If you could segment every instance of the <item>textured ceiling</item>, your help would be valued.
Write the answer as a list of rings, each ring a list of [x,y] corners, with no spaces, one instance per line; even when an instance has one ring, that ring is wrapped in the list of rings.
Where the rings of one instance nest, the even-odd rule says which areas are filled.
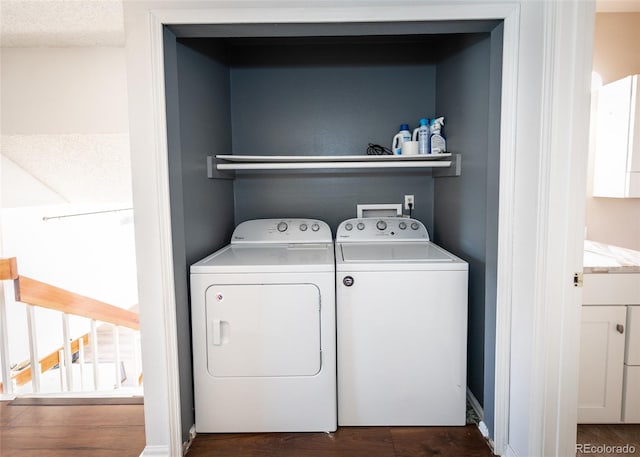
[[[41,47],[94,46],[124,46],[123,1],[119,0],[0,0],[0,43],[2,47]]]
[[[97,46],[123,46],[125,41],[123,14],[123,0],[0,0],[0,46],[5,47],[18,47]],[[640,0],[597,0],[597,10],[601,12],[640,12]]]

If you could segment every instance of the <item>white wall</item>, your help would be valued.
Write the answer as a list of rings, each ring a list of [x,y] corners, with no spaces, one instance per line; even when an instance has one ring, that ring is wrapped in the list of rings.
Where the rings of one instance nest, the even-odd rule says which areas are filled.
[[[600,13],[596,15],[594,45],[593,70],[601,76],[603,85],[631,74],[640,74],[640,54],[637,47],[640,42],[640,12]],[[591,149],[589,159],[589,174],[587,184],[587,200],[586,215],[587,239],[633,249],[640,250],[640,198],[623,199],[592,197],[594,153]]]
[[[128,135],[128,118],[125,56],[123,47],[21,48],[2,48],[0,72],[0,108],[2,115],[0,122],[0,153],[51,190],[59,194],[64,201],[72,203],[111,202],[131,202],[131,180]],[[11,206],[33,203],[33,197],[15,185],[15,167],[7,167],[3,172],[2,195],[11,195]],[[10,179],[14,185],[8,187]]]
[[[110,0],[94,2],[2,2],[2,46],[0,56],[0,211],[0,257],[17,257],[19,273],[123,308],[129,308],[138,303],[131,188],[130,153],[128,127],[128,101],[122,8],[121,2]],[[11,294],[3,297],[8,309],[11,364],[27,359],[24,306],[13,302]],[[50,311],[37,309],[40,356],[62,346],[60,318]],[[88,330],[88,320],[73,319],[72,336],[76,337]],[[45,217],[72,215],[113,209],[128,209],[124,211],[44,220]]]

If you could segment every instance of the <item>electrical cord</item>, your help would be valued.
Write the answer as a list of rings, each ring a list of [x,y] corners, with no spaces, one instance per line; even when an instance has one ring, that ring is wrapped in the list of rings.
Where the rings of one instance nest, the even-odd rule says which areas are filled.
[[[408,204],[409,210],[409,218],[412,218],[412,214],[413,204],[411,203]]]
[[[393,155],[392,151],[388,148],[378,144],[369,143],[367,149],[367,155]]]

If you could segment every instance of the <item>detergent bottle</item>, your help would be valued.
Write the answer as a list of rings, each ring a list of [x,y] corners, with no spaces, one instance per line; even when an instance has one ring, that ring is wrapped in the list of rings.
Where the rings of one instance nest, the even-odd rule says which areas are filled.
[[[429,144],[430,150],[432,154],[437,154],[446,153],[446,139],[442,133],[442,128],[444,124],[444,117],[439,117],[431,120],[430,131]]]
[[[392,150],[394,155],[401,155],[401,151],[402,145],[405,141],[411,141],[411,132],[408,124],[402,124],[400,127],[400,131],[393,137],[392,144]]]
[[[419,122],[420,126],[413,130],[413,141],[419,141],[418,154],[430,154],[429,144],[430,130],[429,123],[429,119],[425,118],[421,118]]]

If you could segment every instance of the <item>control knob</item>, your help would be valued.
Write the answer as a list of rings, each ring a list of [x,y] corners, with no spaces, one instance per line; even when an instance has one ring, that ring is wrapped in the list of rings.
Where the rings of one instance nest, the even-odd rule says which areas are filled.
[[[361,222],[360,221],[357,225],[357,229],[360,230],[364,230],[365,226],[365,224]]]
[[[387,224],[385,221],[381,220],[376,223],[376,227],[380,230],[384,230],[387,228]]]
[[[279,232],[283,232],[287,230],[288,228],[288,226],[286,222],[281,222],[277,224],[277,229]]]
[[[402,230],[405,230],[407,228],[407,224],[403,221],[402,220],[399,224],[399,228]]]
[[[345,224],[345,227],[344,227],[346,231],[351,231],[353,229],[353,225],[350,223]]]
[[[320,228],[319,224],[315,223],[313,223],[311,227],[312,231],[317,232]]]
[[[413,222],[411,225],[411,229],[414,230],[418,230],[419,228],[419,224],[417,222]]]
[[[304,232],[305,231],[306,231],[308,227],[306,223],[302,223],[299,227],[300,230]]]

